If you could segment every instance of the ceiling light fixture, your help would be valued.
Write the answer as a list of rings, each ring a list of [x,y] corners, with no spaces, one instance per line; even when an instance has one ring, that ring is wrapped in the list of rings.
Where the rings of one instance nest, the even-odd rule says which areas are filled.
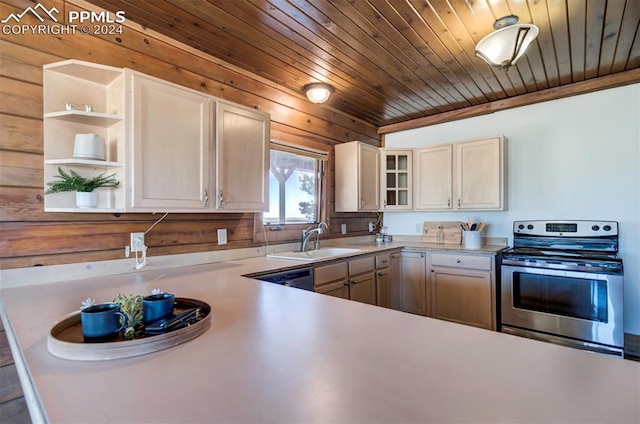
[[[334,89],[332,86],[324,83],[312,83],[304,86],[303,89],[309,101],[317,104],[326,102],[329,98]]]
[[[519,18],[514,15],[509,15],[496,20],[493,26],[496,31],[493,32],[484,37],[476,46],[476,55],[484,60],[492,66],[508,70],[525,52],[529,44],[535,39],[539,32],[538,27],[532,24],[517,24]]]

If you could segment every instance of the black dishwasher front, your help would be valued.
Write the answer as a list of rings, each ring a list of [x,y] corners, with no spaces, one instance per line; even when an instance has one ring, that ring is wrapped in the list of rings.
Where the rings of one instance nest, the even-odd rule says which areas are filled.
[[[309,267],[308,268],[297,269],[275,273],[256,276],[256,279],[282,285],[310,291],[314,291],[313,269]]]

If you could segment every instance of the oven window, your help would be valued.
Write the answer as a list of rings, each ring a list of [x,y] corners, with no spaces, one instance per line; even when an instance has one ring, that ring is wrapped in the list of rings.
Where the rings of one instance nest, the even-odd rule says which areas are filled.
[[[605,280],[570,278],[566,277],[513,272],[513,285],[514,307],[516,308],[600,322],[607,322],[607,283]]]

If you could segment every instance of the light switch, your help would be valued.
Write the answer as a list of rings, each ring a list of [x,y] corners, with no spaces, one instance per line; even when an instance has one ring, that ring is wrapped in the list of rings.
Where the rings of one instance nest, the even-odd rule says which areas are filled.
[[[218,245],[223,245],[227,244],[227,230],[225,229],[218,229],[217,231],[217,235]]]
[[[347,230],[346,228],[346,224],[341,224],[341,232],[343,235],[346,234]]]

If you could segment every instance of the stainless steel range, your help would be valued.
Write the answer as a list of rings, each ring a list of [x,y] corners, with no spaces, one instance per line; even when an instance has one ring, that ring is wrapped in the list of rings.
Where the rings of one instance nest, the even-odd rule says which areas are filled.
[[[503,332],[560,344],[591,351],[619,356],[623,356],[623,264],[618,255],[618,223],[609,221],[516,221],[513,226],[514,246],[503,253],[501,271],[501,327]]]

